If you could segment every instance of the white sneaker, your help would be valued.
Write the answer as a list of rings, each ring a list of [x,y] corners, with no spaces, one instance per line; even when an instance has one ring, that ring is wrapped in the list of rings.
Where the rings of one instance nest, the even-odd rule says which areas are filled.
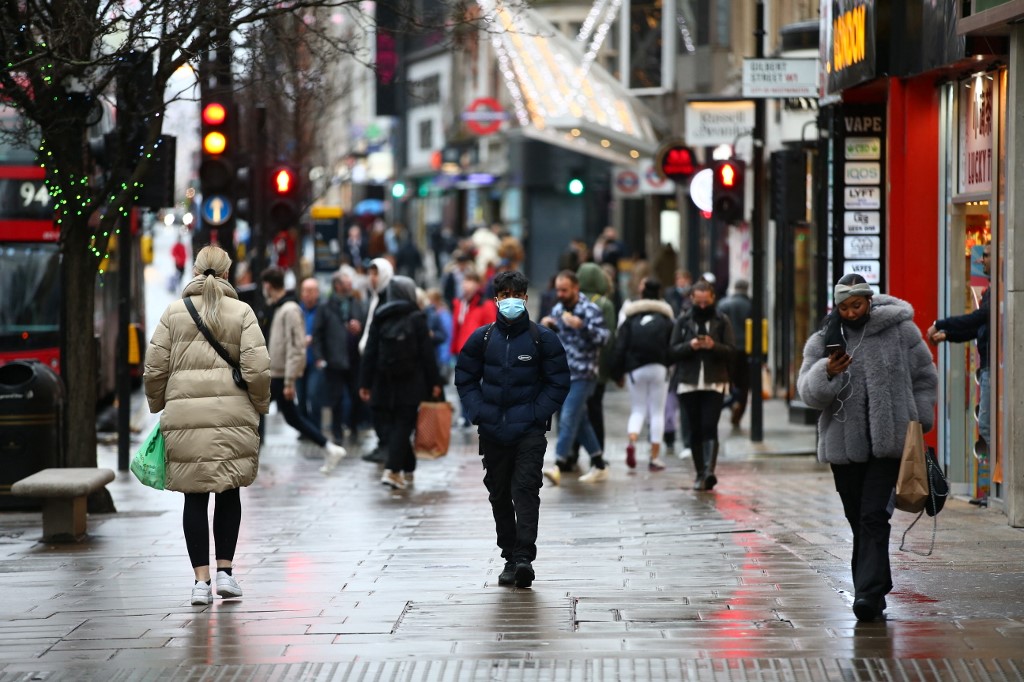
[[[221,571],[217,571],[216,576],[216,590],[218,595],[222,598],[236,598],[242,596],[242,591],[236,580],[230,575]]]
[[[381,479],[381,483],[396,490],[404,490],[407,486],[404,478],[401,473],[385,469]]]
[[[607,480],[609,476],[609,472],[607,467],[602,469],[593,467],[585,474],[580,476],[579,481],[586,483],[597,482]]]
[[[543,475],[551,481],[554,486],[558,486],[560,483],[561,475],[561,471],[557,465],[543,470]]]
[[[194,584],[191,596],[191,605],[209,605],[212,600],[212,587],[204,582],[199,581]]]
[[[320,469],[321,473],[326,474],[330,473],[338,464],[341,460],[347,456],[347,452],[345,448],[329,441],[325,444],[325,463]]]

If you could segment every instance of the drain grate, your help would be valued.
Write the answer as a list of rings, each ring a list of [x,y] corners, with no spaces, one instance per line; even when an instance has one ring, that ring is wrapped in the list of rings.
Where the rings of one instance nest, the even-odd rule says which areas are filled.
[[[185,666],[174,668],[128,668],[113,669],[80,665],[74,669],[0,674],[0,682],[99,680],[106,682],[132,682],[169,679],[192,682],[295,682],[343,680],[347,682],[571,682],[657,681],[730,682],[907,682],[995,682],[1024,681],[1024,659],[756,659],[683,660],[679,659],[626,658],[604,659],[560,658],[514,660],[466,659],[403,661],[366,661],[264,665]]]

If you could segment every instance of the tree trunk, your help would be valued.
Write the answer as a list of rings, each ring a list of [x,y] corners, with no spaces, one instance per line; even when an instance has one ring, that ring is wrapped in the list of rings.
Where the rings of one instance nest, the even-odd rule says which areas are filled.
[[[94,326],[95,293],[97,264],[96,258],[89,250],[91,232],[88,223],[88,216],[73,215],[66,216],[61,227],[62,300],[61,368],[67,391],[67,404],[65,412],[66,446],[65,464],[70,467],[97,467],[96,409],[98,366],[98,342],[95,337]]]

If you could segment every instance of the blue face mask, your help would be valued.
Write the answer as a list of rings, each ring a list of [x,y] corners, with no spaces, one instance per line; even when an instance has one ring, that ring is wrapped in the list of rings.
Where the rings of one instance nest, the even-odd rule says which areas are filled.
[[[517,298],[507,298],[498,302],[498,310],[506,319],[511,320],[516,319],[524,313],[526,309],[526,304],[525,300]]]

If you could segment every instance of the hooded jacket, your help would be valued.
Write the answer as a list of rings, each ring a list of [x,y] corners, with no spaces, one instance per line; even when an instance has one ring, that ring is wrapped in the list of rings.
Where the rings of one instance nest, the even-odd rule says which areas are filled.
[[[388,301],[379,307],[369,330],[369,336],[360,370],[360,388],[371,390],[371,406],[380,409],[392,409],[399,406],[418,405],[429,398],[431,387],[442,385],[425,315],[416,304],[415,283],[407,277],[397,276],[391,281],[387,294]],[[401,323],[402,319],[411,316],[419,370],[406,376],[394,377],[379,370],[389,359],[380,355],[380,339],[382,331],[389,325]]]
[[[801,399],[811,407],[822,411],[818,423],[818,461],[838,464],[867,461],[870,456],[900,459],[902,455],[908,421],[919,420],[925,432],[933,427],[936,398],[937,374],[931,354],[913,320],[913,309],[906,301],[887,295],[875,295],[872,300],[869,320],[861,330],[844,329],[848,353],[854,358],[847,372],[828,379],[825,334],[821,331],[814,333],[805,344],[797,388]]]
[[[347,325],[354,320],[364,325],[365,308],[362,302],[351,294],[339,295],[333,292],[329,299],[319,305],[314,323],[312,347],[315,360],[325,362],[328,369],[339,371],[350,371],[358,366],[358,339],[349,332]]]
[[[483,287],[468,301],[461,297],[455,299],[453,303],[452,320],[452,331],[450,349],[452,356],[460,353],[466,341],[472,333],[482,326],[488,325],[496,320],[497,310],[494,300],[486,297],[484,288]]]
[[[259,415],[268,413],[269,406],[270,363],[264,338],[252,309],[238,299],[235,291],[227,281],[217,278],[215,282],[224,293],[219,306],[220,328],[217,338],[232,357],[239,361],[243,378],[248,382],[248,393],[234,385],[231,368],[217,353],[198,329],[182,300],[171,303],[163,313],[147,350],[144,375],[144,386],[151,413],[163,411],[160,427],[166,442],[166,489],[182,492],[219,492],[251,484],[257,475],[259,444]],[[204,309],[201,294],[205,277],[198,277],[184,288],[183,297],[191,297],[200,315]]]
[[[545,327],[537,326],[537,342],[531,332],[528,312],[511,321],[499,314],[486,342],[484,337],[490,325],[478,329],[469,337],[456,364],[455,383],[459,393],[465,417],[477,427],[480,436],[504,444],[514,443],[524,435],[547,432],[552,415],[559,410],[569,392],[570,376],[565,351],[557,336]]]
[[[376,266],[378,273],[378,283],[376,289],[372,292],[363,333],[358,346],[360,353],[364,353],[369,337],[369,330],[376,311],[377,307],[386,301],[386,294],[387,288],[394,276],[394,269],[390,261],[384,258],[374,258],[371,262],[371,266]]]
[[[610,297],[609,284],[607,276],[601,267],[593,263],[582,263],[577,270],[577,277],[579,281],[581,293],[598,306],[610,335],[598,354],[598,382],[606,382],[610,376],[610,368],[616,336],[616,324],[617,320],[615,306]]]
[[[670,365],[669,344],[673,327],[673,312],[671,306],[663,300],[641,299],[634,301],[628,301],[623,305],[622,314],[624,319],[617,332],[616,343],[611,362],[611,376],[618,381],[625,374],[645,365],[652,364]]]

